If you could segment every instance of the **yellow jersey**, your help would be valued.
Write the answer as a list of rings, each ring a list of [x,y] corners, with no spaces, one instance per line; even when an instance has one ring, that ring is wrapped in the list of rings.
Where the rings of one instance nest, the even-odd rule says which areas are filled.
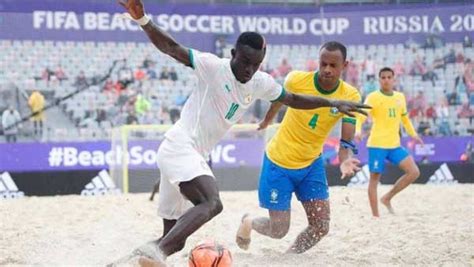
[[[301,110],[288,107],[283,120],[278,130],[267,146],[266,153],[270,160],[281,167],[289,169],[299,169],[309,166],[322,152],[325,141],[335,124],[342,118],[343,122],[355,124],[355,119],[340,113],[337,109],[328,107],[309,110]],[[323,97],[331,99],[343,100],[357,102],[361,102],[361,97],[357,89],[340,79],[337,86],[332,91],[326,91],[321,88],[318,83],[318,72],[293,71],[287,75],[284,86],[287,91],[294,93]]]
[[[364,102],[373,109],[367,110],[372,119],[372,126],[367,143],[367,147],[388,148],[395,148],[400,146],[400,137],[399,132],[400,128],[400,124],[402,124],[410,136],[417,136],[417,135],[407,113],[405,96],[400,92],[395,91],[389,95],[381,91],[376,91],[369,94]],[[358,116],[356,127],[356,132],[360,134],[362,126],[366,119],[366,116]]]

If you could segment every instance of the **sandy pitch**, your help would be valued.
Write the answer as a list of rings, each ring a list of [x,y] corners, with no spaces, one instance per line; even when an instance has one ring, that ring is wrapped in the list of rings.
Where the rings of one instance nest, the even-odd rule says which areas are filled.
[[[474,264],[474,185],[413,185],[394,199],[395,217],[381,207],[381,219],[371,219],[365,188],[331,187],[331,232],[315,247],[305,254],[288,256],[282,254],[306,224],[304,211],[297,201],[293,201],[292,222],[289,234],[281,240],[272,240],[254,233],[252,237],[252,243],[248,252],[241,251],[234,242],[235,232],[244,211],[264,215],[266,211],[258,207],[257,192],[221,192],[225,211],[189,238],[185,249],[167,259],[171,266],[187,266],[187,252],[199,241],[206,238],[214,238],[228,246],[233,254],[235,266],[310,266],[331,265],[336,266],[359,265],[444,265],[467,266]],[[148,201],[148,194],[133,194],[124,196],[82,197],[78,196],[32,197],[16,200],[0,200],[0,265],[103,265],[122,256],[144,242],[157,237],[161,234],[161,219],[156,216],[156,204]],[[379,196],[388,190],[388,185],[379,188]]]

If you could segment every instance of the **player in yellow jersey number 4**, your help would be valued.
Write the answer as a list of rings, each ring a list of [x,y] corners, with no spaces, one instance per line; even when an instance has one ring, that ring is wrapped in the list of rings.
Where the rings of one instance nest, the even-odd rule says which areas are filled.
[[[237,232],[236,241],[239,247],[243,249],[248,249],[252,230],[269,237],[279,239],[283,238],[288,232],[290,224],[290,205],[293,191],[304,208],[307,216],[308,226],[298,236],[287,252],[292,253],[302,253],[311,248],[328,233],[330,216],[329,193],[324,164],[321,154],[326,139],[337,122],[342,119],[342,124],[339,156],[342,178],[351,177],[359,170],[359,161],[350,154],[356,149],[352,141],[355,131],[355,118],[342,114],[333,108],[325,108],[309,110],[299,110],[289,107],[277,132],[266,147],[258,188],[260,206],[269,210],[269,217],[254,217],[245,214]],[[286,78],[284,86],[286,90],[290,92],[348,101],[361,102],[361,97],[357,89],[340,79],[341,73],[348,63],[346,59],[346,47],[339,42],[327,42],[321,47],[319,58],[320,67],[318,72],[292,71]],[[282,104],[274,102],[259,127],[264,129],[273,119]]]
[[[369,155],[369,163],[370,177],[368,191],[370,205],[373,217],[379,217],[377,193],[377,186],[385,168],[385,159],[393,164],[398,166],[403,170],[405,174],[399,178],[391,190],[381,198],[381,202],[386,206],[390,213],[394,213],[391,203],[391,199],[419,177],[420,172],[412,156],[401,146],[399,132],[401,123],[403,125],[407,133],[414,139],[416,143],[423,144],[422,140],[417,134],[408,116],[405,97],[402,92],[394,91],[395,78],[394,72],[391,68],[386,67],[379,70],[379,76],[380,90],[370,93],[367,97],[365,103],[373,107],[368,113],[372,118],[373,123],[367,143]],[[364,117],[357,121],[357,130],[356,139],[360,140],[362,134],[361,129],[366,117]]]

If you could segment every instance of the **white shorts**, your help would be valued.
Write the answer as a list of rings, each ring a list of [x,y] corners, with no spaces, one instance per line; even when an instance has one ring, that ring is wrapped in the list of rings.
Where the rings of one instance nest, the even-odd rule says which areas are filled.
[[[175,220],[182,216],[193,204],[182,195],[179,187],[179,183],[189,181],[199,176],[206,175],[215,177],[203,156],[194,149],[191,143],[181,143],[174,142],[166,138],[161,144],[158,150],[157,162],[161,173],[159,193],[159,198],[158,215],[165,219],[171,220]]]

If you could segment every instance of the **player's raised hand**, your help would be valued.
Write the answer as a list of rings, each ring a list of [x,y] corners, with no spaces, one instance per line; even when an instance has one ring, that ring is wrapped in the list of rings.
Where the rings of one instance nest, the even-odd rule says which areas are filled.
[[[361,133],[356,133],[354,136],[354,140],[359,143],[360,142],[361,142],[363,138],[363,134]]]
[[[334,101],[334,105],[338,110],[340,112],[351,117],[355,117],[354,111],[356,113],[364,114],[362,115],[368,116],[367,112],[362,109],[369,109],[372,107],[367,105],[359,103],[339,100],[340,101]]]
[[[128,12],[133,19],[137,20],[143,17],[145,13],[144,12],[144,8],[143,4],[141,0],[118,0],[119,4],[123,6]]]
[[[270,122],[265,120],[264,120],[260,122],[258,126],[257,130],[263,130],[267,128],[270,124]]]
[[[341,174],[341,179],[349,178],[355,175],[355,173],[361,169],[359,166],[360,162],[358,159],[354,158],[349,158],[340,164],[340,169],[342,176]]]
[[[422,139],[418,136],[414,136],[416,137],[413,137],[414,142],[417,144],[424,145],[424,143]]]

